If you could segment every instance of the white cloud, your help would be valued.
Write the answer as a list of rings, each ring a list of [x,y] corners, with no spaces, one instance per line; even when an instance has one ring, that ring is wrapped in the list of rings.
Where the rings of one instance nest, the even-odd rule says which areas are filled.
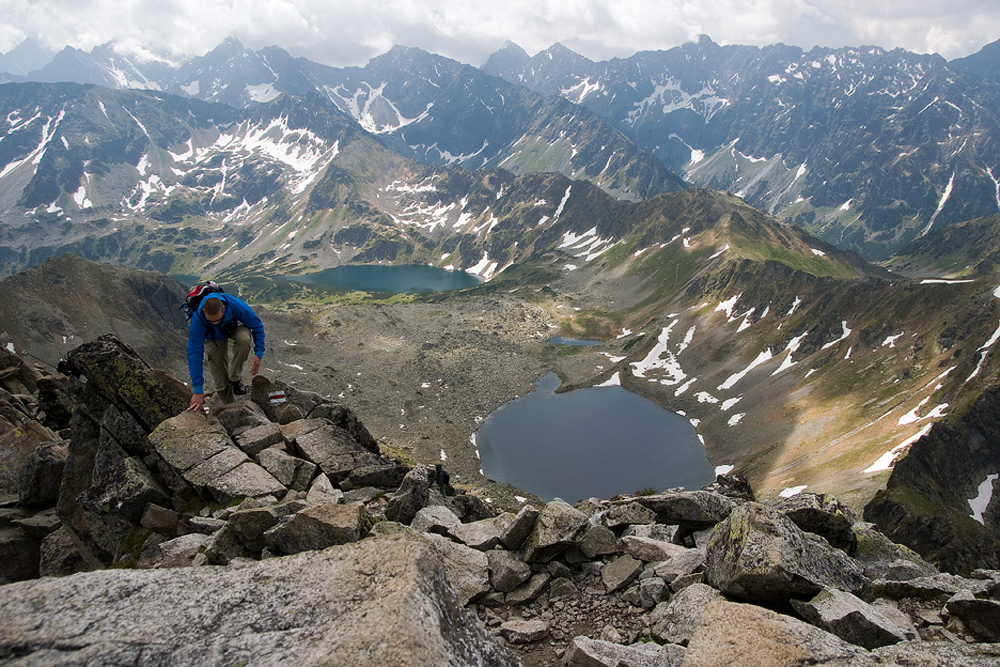
[[[559,42],[589,58],[599,60],[629,56],[639,50],[667,49],[707,34],[721,44],[765,45],[780,42],[801,47],[878,45],[887,48],[900,47],[919,52],[938,52],[949,59],[969,54],[1000,37],[1000,5],[993,0],[955,0],[945,4],[928,0],[872,2],[868,0],[511,0],[501,4],[473,0],[77,0],[0,0],[0,51],[7,52],[29,34],[54,49],[67,45],[88,50],[114,39],[134,48],[140,45],[182,56],[202,55],[232,34],[253,50],[277,44],[295,55],[337,66],[360,65],[394,45],[413,46],[479,66],[509,38],[532,54]]]

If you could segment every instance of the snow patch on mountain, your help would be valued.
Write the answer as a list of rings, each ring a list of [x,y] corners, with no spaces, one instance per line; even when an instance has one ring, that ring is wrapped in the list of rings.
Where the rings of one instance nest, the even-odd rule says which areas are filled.
[[[702,91],[692,94],[683,89],[680,81],[672,77],[667,77],[663,80],[651,79],[652,92],[642,100],[635,103],[625,118],[626,123],[633,126],[643,117],[655,110],[665,115],[681,109],[689,109],[699,114],[708,122],[722,109],[729,105],[729,100],[718,95],[711,85],[703,85]]]
[[[985,521],[983,514],[993,498],[994,483],[1000,476],[997,474],[990,474],[986,478],[979,486],[977,490],[977,496],[969,501],[969,505],[972,512],[972,518],[985,526]]]
[[[714,310],[714,312],[723,312],[727,317],[728,321],[734,321],[733,310],[736,304],[742,295],[740,294],[719,303]]]
[[[44,126],[41,133],[42,135],[40,140],[36,147],[27,154],[24,158],[8,163],[0,173],[0,179],[12,172],[22,165],[30,163],[36,167],[41,161],[51,140],[55,137],[62,121],[65,117],[65,109],[62,109],[58,116],[54,118],[50,117],[46,119]],[[14,130],[8,130],[8,135]]]
[[[1000,338],[1000,327],[999,325],[988,341],[978,348],[977,353],[979,357],[977,365],[973,372],[966,378],[965,382],[967,383],[977,376],[980,372],[986,359],[988,353],[990,349]],[[1000,292],[1000,288],[998,288],[997,292]]]
[[[678,321],[674,319],[663,329],[657,338],[657,342],[643,360],[631,364],[633,377],[646,378],[652,375],[657,376],[648,378],[667,386],[673,386],[681,384],[687,377],[675,355],[669,348],[669,339],[671,331]]]
[[[716,388],[719,390],[727,390],[732,388],[738,381],[744,377],[751,371],[757,367],[773,358],[773,354],[769,347],[760,353],[744,370],[732,375],[725,381]]]
[[[987,174],[993,183],[995,188],[996,199],[998,208],[1000,208],[1000,182],[993,173],[991,167],[987,166],[985,170]]]
[[[926,236],[931,230],[938,216],[941,212],[953,192],[956,173],[953,172],[934,213],[931,217],[927,225],[921,234],[921,237]]]
[[[250,85],[247,86],[247,92],[250,100],[257,103],[265,103],[277,98],[283,93],[274,88],[274,83],[260,83],[262,84]]]
[[[852,329],[849,328],[846,321],[842,321],[842,327],[843,331],[840,337],[823,345],[821,349],[825,350],[830,348],[842,341],[848,338],[852,332]]]
[[[94,206],[87,195],[87,190],[85,185],[81,184],[78,190],[73,194],[73,199],[79,209],[84,209],[92,208]],[[89,181],[89,175],[85,174],[85,175]]]
[[[411,118],[406,117],[391,100],[383,95],[387,82],[382,82],[377,88],[365,83],[352,92],[340,86],[333,88],[328,86],[324,88],[328,96],[355,119],[366,130],[374,134],[383,134],[390,133],[428,118],[435,103],[429,102],[421,113]]]
[[[792,339],[788,344],[783,352],[787,352],[786,356],[780,365],[772,374],[772,376],[781,373],[797,363],[792,360],[792,356],[799,348],[804,340],[808,335],[810,331],[807,331],[802,334]]]
[[[602,85],[600,81],[592,81],[589,77],[568,88],[561,89],[560,94],[567,99],[577,104],[581,104],[586,97],[593,93],[598,92],[602,89]]]
[[[929,433],[934,424],[926,424],[918,433],[908,438],[885,453],[863,472],[867,473],[871,473],[890,470],[894,461],[903,452],[901,451]]]
[[[173,156],[180,162],[191,161],[199,164],[221,151],[228,152],[232,159],[245,158],[258,154],[279,162],[290,168],[294,173],[288,180],[289,189],[294,194],[301,194],[323,171],[329,163],[339,152],[339,142],[328,143],[309,130],[300,128],[289,128],[287,116],[282,116],[264,124],[244,124],[236,130],[222,134],[214,144],[201,150],[192,149],[189,154]]]
[[[578,235],[571,231],[564,232],[558,248],[565,250],[576,257],[583,257],[588,262],[600,255],[614,244],[614,240],[599,237],[597,228],[593,227],[582,234]]]

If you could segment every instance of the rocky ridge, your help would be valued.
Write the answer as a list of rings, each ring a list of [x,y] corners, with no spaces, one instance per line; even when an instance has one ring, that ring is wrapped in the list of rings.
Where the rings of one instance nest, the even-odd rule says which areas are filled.
[[[8,469],[18,455],[17,474],[1,480],[0,553],[5,584],[0,598],[0,664],[106,664],[369,664],[602,665],[716,665],[743,659],[759,665],[876,665],[934,661],[940,665],[989,665],[1000,659],[1000,571],[976,570],[968,578],[941,572],[916,553],[892,542],[829,495],[805,494],[770,504],[757,503],[744,479],[723,476],[706,489],[588,500],[572,506],[560,500],[497,515],[475,495],[452,488],[444,469],[403,464],[386,456],[350,409],[314,394],[258,376],[248,400],[215,407],[208,415],[184,411],[190,391],[110,335],[78,347],[67,356],[69,376],[44,376],[11,354],[3,359],[3,460]]]

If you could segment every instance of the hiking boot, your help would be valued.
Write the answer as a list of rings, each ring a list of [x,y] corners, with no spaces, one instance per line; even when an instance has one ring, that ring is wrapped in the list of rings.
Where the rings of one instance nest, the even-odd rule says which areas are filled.
[[[234,395],[245,395],[249,392],[246,386],[243,382],[239,379],[231,382]]]

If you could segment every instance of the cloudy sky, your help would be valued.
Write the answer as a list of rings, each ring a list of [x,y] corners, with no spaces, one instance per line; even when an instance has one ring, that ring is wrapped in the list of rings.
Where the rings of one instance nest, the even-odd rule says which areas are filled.
[[[203,55],[231,34],[251,49],[277,44],[293,54],[335,66],[360,65],[395,45],[414,46],[479,67],[509,38],[532,55],[558,41],[594,61],[628,56],[639,50],[667,49],[707,34],[721,44],[765,45],[779,42],[804,48],[873,45],[940,54],[949,59],[967,55],[1000,38],[1000,2],[989,0],[510,0],[495,3],[478,0],[0,0],[0,52],[7,53],[28,35],[55,49],[68,45],[87,50],[114,39],[130,50],[146,47],[178,56]]]

